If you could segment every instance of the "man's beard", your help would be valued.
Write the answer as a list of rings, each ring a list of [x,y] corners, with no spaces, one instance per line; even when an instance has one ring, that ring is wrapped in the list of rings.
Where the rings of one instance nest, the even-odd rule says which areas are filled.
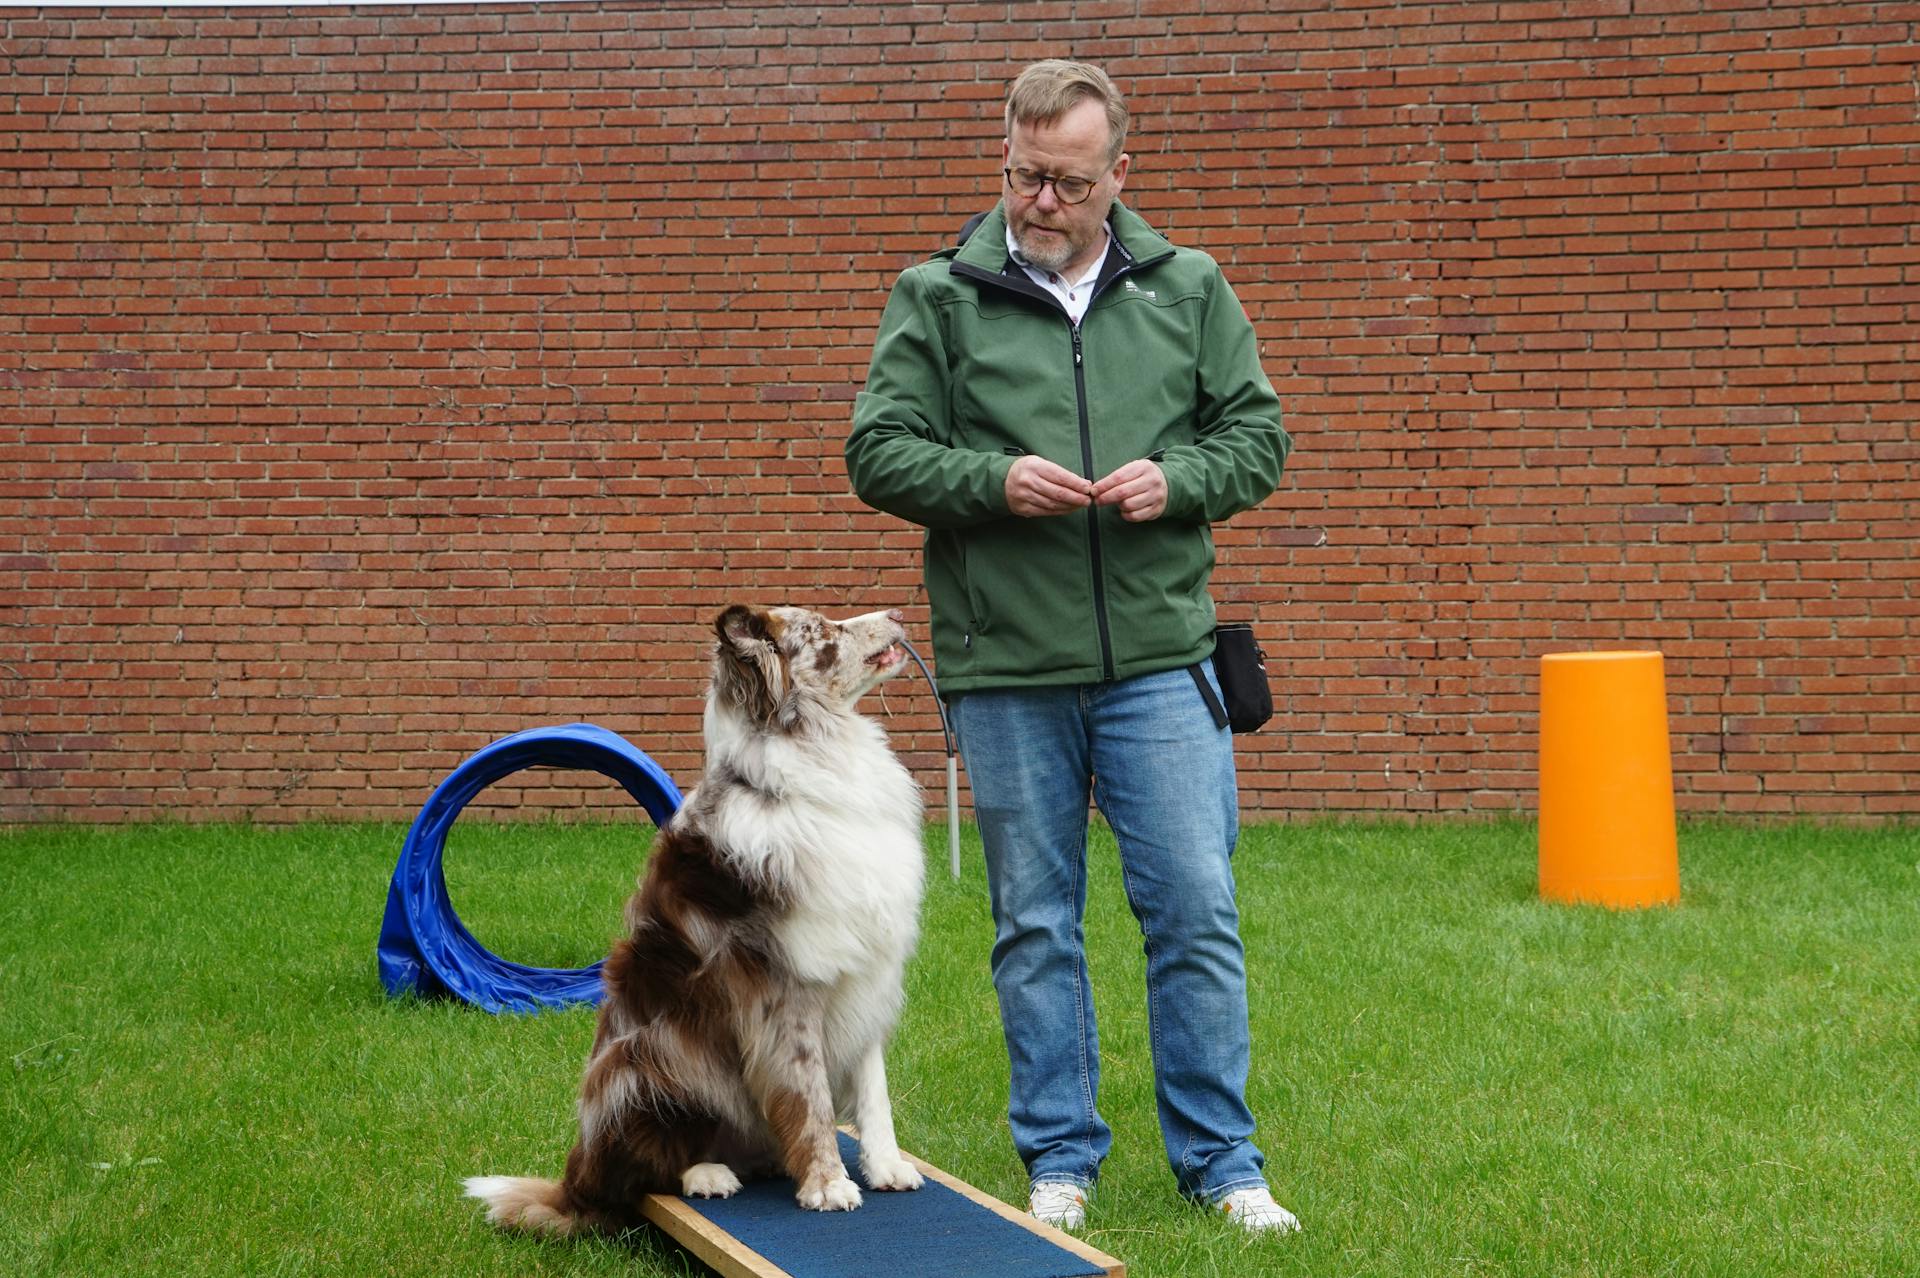
[[[1066,233],[1040,241],[1024,229],[1015,233],[1015,241],[1024,257],[1035,268],[1053,273],[1059,273],[1071,262],[1079,248]]]

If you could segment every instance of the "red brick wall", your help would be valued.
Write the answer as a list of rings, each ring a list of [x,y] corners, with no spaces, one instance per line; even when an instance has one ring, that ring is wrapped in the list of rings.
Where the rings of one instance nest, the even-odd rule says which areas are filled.
[[[1249,812],[1528,810],[1540,655],[1622,644],[1666,653],[1678,796],[1685,810],[1863,815],[1920,812],[1920,568],[1917,40],[1920,5],[1697,0],[1442,4],[1067,0],[1007,5],[573,5],[264,10],[0,10],[0,589],[0,818],[409,816],[447,768],[499,733],[580,718],[613,727],[692,783],[707,619],[729,599],[806,602],[834,612],[904,605],[925,634],[913,532],[849,496],[839,446],[890,279],[997,196],[998,100],[1019,65],[1062,52],[1103,62],[1132,94],[1131,200],[1154,224],[1220,258],[1256,322],[1298,446],[1282,492],[1220,533],[1222,612],[1261,623],[1285,712],[1241,752]],[[936,789],[939,731],[923,690],[887,694],[895,738]],[[562,772],[498,787],[490,804],[623,803],[607,783]]]

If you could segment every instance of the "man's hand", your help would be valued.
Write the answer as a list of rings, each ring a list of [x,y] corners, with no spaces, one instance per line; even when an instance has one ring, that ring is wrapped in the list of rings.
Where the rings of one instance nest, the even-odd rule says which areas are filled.
[[[1027,454],[1016,460],[1006,477],[1005,491],[1009,507],[1013,514],[1024,517],[1052,516],[1087,507],[1093,501],[1093,485],[1081,476],[1037,455]]]
[[[1093,497],[1100,505],[1119,505],[1122,518],[1130,522],[1143,522],[1158,518],[1165,511],[1168,494],[1166,479],[1160,467],[1151,460],[1141,459],[1126,464],[1100,480],[1093,486]]]

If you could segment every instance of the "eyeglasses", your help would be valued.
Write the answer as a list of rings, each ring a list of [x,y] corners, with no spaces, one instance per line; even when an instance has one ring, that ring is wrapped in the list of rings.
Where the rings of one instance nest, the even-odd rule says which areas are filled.
[[[1076,205],[1087,200],[1098,181],[1075,176],[1052,176],[1017,167],[1002,169],[1010,188],[1022,198],[1036,198],[1048,184],[1052,185],[1057,199],[1063,204]]]

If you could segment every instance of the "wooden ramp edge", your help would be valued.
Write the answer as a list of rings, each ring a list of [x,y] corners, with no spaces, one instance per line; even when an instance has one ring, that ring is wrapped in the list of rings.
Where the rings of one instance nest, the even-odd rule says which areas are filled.
[[[791,1278],[790,1273],[709,1220],[677,1195],[649,1194],[641,1202],[642,1215],[724,1278]],[[1065,1231],[1059,1230],[904,1151],[903,1156],[925,1176],[1013,1224],[1100,1268],[1107,1278],[1125,1278],[1125,1264]]]
[[[649,1193],[641,1202],[642,1215],[724,1278],[792,1278],[788,1273],[698,1213],[679,1196]]]

